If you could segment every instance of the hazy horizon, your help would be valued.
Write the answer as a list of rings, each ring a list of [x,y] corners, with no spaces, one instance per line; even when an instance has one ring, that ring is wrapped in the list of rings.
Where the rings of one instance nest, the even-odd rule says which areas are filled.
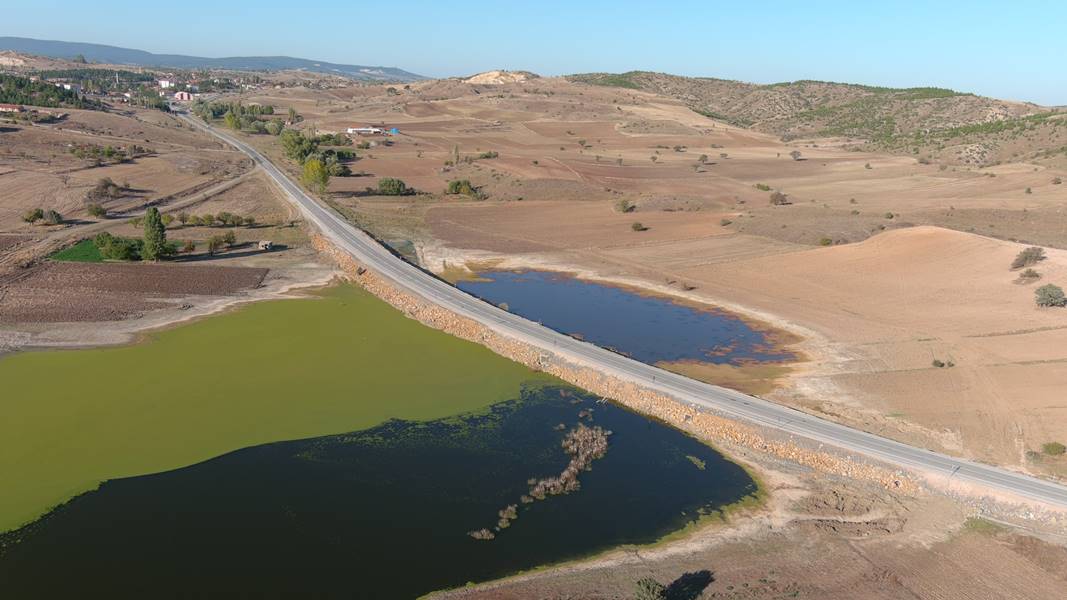
[[[191,1],[186,11],[121,2],[109,10],[51,1],[7,8],[4,35],[117,46],[159,53],[214,57],[283,55],[330,62],[395,67],[429,77],[462,76],[493,69],[528,70],[547,76],[586,72],[657,71],[680,75],[769,83],[807,79],[895,87],[937,86],[994,97],[1056,106],[1067,104],[1067,81],[1052,77],[1058,57],[1067,54],[1067,41],[1056,29],[1067,20],[1067,6],[1032,1],[1003,14],[1002,5],[982,1],[957,5],[908,2],[859,10],[847,2],[831,1],[808,5],[774,2],[757,7],[683,2],[660,7],[628,1],[574,7],[554,0],[531,6],[500,6],[483,1],[443,5],[417,1],[403,7],[325,2],[311,15],[283,3],[238,1],[222,5]]]

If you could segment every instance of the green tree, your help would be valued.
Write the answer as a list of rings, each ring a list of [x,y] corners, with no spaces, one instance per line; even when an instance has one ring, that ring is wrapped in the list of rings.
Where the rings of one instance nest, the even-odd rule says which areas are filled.
[[[330,176],[329,171],[322,161],[316,158],[310,158],[304,164],[302,176],[302,181],[307,187],[312,189],[322,196],[327,192]]]
[[[225,112],[224,119],[226,126],[234,130],[240,129],[240,120],[238,116],[232,111]]]
[[[166,255],[167,249],[165,227],[162,221],[159,211],[156,207],[150,207],[146,213],[144,219],[144,234],[142,250],[142,256],[143,260],[156,261]]]
[[[382,195],[398,196],[407,195],[412,192],[402,180],[394,178],[383,178],[378,183],[378,193]]]
[[[284,121],[276,118],[266,123],[266,131],[271,135],[278,136],[284,129]]]
[[[98,218],[103,218],[107,216],[107,210],[102,204],[96,203],[90,203],[87,208],[89,215]]]
[[[40,208],[36,208],[26,212],[22,217],[23,221],[29,223],[33,223],[43,218],[45,212]]]

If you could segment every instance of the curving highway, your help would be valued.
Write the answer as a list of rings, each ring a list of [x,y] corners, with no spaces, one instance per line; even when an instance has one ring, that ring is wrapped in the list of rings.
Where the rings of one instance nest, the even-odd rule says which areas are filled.
[[[498,333],[553,353],[576,363],[668,395],[680,401],[746,422],[773,428],[794,436],[832,446],[907,469],[920,471],[946,482],[957,481],[976,485],[994,491],[1007,492],[1067,510],[1067,486],[999,468],[949,456],[897,442],[741,393],[701,382],[640,362],[559,333],[482,301],[444,282],[397,258],[368,235],[313,199],[258,151],[230,135],[182,114],[183,119],[194,127],[206,130],[246,154],[264,170],[322,233],[360,262],[388,279],[399,288],[487,326]]]

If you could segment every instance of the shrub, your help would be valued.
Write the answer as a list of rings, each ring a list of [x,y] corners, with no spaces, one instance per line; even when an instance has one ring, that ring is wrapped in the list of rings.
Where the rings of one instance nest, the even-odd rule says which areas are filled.
[[[1067,452],[1067,446],[1058,442],[1048,442],[1042,445],[1042,452],[1047,455],[1054,456],[1060,456]]]
[[[106,177],[98,180],[96,184],[86,195],[89,200],[115,199],[121,197],[123,192],[123,187],[115,183],[112,179]]]
[[[732,224],[732,220],[724,218],[720,220],[720,225],[725,227],[731,224]]]
[[[225,242],[227,246],[231,247],[236,244],[236,237],[234,232],[231,230],[225,233],[222,237],[223,241]]]
[[[471,196],[476,196],[476,188],[472,185],[470,181],[466,179],[454,180],[448,182],[446,193],[454,195],[461,194]]]
[[[636,590],[635,595],[635,600],[665,600],[667,597],[667,588],[662,584],[656,580],[650,577],[646,577],[635,581]]]
[[[637,208],[629,200],[625,199],[620,199],[615,204],[615,211],[622,213],[629,213],[633,212]]]
[[[55,225],[62,224],[64,220],[61,214],[54,210],[51,209],[44,211],[42,218],[45,223],[49,225]]]
[[[1031,268],[1028,268],[1019,275],[1020,279],[1029,280],[1035,280],[1040,278],[1040,273],[1035,270]]]
[[[194,251],[196,247],[195,243],[191,240],[187,240],[183,245],[181,251],[184,253],[190,253]]]
[[[791,158],[795,161],[799,161],[801,159],[802,153],[798,150],[794,150],[789,153],[789,154]]]
[[[1025,187],[1025,194],[1032,194],[1032,190],[1031,187],[1027,187],[1026,189]]]
[[[1051,284],[1047,284],[1035,290],[1035,301],[1038,306],[1045,307],[1062,307],[1067,306],[1067,296],[1065,296],[1063,289],[1058,286]]]
[[[640,222],[635,222],[631,224],[631,229],[636,232],[646,231],[649,228],[645,226]]]
[[[822,246],[830,246],[833,244],[833,240],[831,238],[827,237],[823,237],[819,239],[819,245]]]
[[[1059,177],[1055,177],[1054,179],[1053,177],[1052,184],[1054,185],[1058,185],[1062,184],[1062,179]]]
[[[494,159],[499,156],[498,152],[494,151],[487,151],[479,154],[477,158],[482,159]],[[584,142],[584,140],[581,141]]]
[[[1017,269],[1034,265],[1046,258],[1044,249],[1040,247],[1027,247],[1019,252],[1011,264],[1011,269]]]
[[[43,218],[44,214],[43,210],[40,208],[36,208],[26,212],[22,217],[23,221],[29,223],[34,223],[39,220]]]
[[[776,206],[787,205],[791,203],[789,200],[788,195],[776,190],[770,194],[770,203]]]
[[[884,218],[888,219],[892,219],[896,216],[891,212],[887,212],[884,214]]]
[[[378,183],[378,193],[382,195],[398,196],[411,194],[412,192],[402,180],[394,178],[383,178]]]
[[[942,361],[938,359],[934,359],[931,363],[933,367],[938,368],[942,368],[946,366],[946,364]]]
[[[756,183],[754,187],[758,190],[762,191],[767,192],[771,191],[771,187],[768,185],[760,183]]]
[[[870,163],[868,162],[867,164],[866,162],[864,168],[868,170],[872,169],[872,167]]]

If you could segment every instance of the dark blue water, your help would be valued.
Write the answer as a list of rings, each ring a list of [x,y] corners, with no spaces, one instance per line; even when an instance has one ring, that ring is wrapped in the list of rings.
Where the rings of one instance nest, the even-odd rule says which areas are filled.
[[[650,542],[756,490],[746,472],[707,446],[671,428],[564,385],[542,385],[524,390],[520,398],[493,406],[489,412],[422,423],[395,421],[361,432],[252,447],[177,471],[106,482],[99,490],[82,495],[32,525],[0,537],[0,598],[413,598],[434,590],[495,578],[540,565],[578,557],[622,544]],[[593,414],[581,422],[611,430],[607,454],[580,475],[580,491],[521,505],[530,478],[558,475],[570,460],[559,444],[588,408]],[[519,518],[490,541],[473,540],[466,532],[496,524],[498,510],[519,503]]]
[[[597,345],[617,351],[649,364],[689,360],[722,364],[735,364],[754,361],[780,361],[792,359],[794,354],[777,349],[765,333],[754,329],[735,316],[719,311],[693,308],[661,297],[643,295],[621,288],[582,280],[558,273],[539,271],[492,271],[478,274],[487,281],[465,281],[458,283],[459,288],[497,305],[505,302],[509,311],[545,325],[559,332],[578,336]]]

